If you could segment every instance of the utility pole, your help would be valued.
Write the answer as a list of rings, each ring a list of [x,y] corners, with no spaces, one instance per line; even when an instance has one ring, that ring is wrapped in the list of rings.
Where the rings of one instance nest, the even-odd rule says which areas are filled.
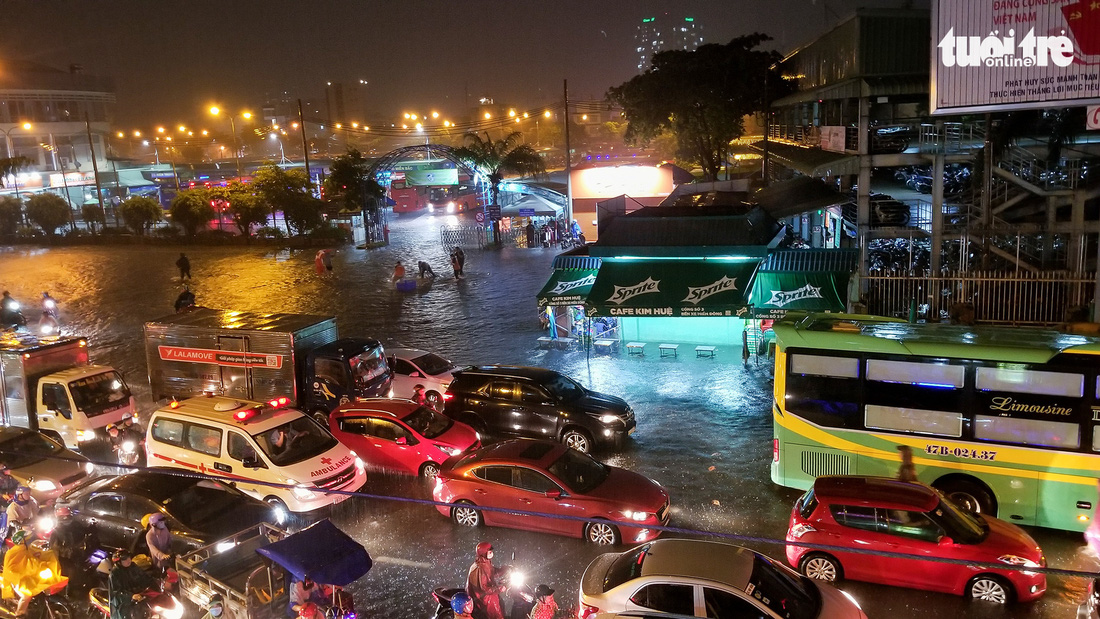
[[[302,109],[302,102],[299,98],[297,102],[299,121],[299,125],[303,146],[303,154],[305,170],[310,184],[311,192],[311,196],[313,193],[312,180],[308,156],[308,146],[304,119]]]
[[[93,170],[97,191],[98,202],[101,209],[105,213],[102,190],[99,173],[94,150],[94,146],[92,138],[92,134],[90,128],[90,120],[87,111],[85,117],[87,137],[89,142],[89,148]],[[118,226],[118,216],[117,209],[113,209],[113,216],[115,221],[116,229]]]
[[[566,225],[571,227],[573,219],[573,205],[571,175],[571,153],[569,123],[568,90],[567,79],[563,81],[564,121],[565,153],[565,167],[567,190],[565,210],[566,218]]]

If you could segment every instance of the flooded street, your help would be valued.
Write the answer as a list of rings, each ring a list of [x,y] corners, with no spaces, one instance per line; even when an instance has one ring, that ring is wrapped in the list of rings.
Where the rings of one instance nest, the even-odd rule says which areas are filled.
[[[496,363],[544,366],[564,372],[592,389],[624,397],[637,412],[638,431],[621,452],[596,454],[605,462],[640,472],[664,484],[672,498],[672,525],[689,535],[707,532],[782,540],[796,491],[773,485],[767,475],[771,452],[771,383],[766,366],[743,368],[738,348],[720,348],[716,359],[672,358],[586,355],[584,351],[538,350],[535,339],[540,336],[535,296],[550,274],[555,249],[483,251],[467,247],[466,280],[453,280],[439,226],[460,224],[458,218],[426,216],[390,219],[390,246],[369,252],[344,246],[334,254],[332,274],[314,273],[314,249],[296,252],[242,247],[182,247],[192,261],[192,287],[200,306],[247,311],[335,315],[342,335],[376,337],[388,345],[400,344],[435,351],[459,363]],[[501,529],[461,529],[427,505],[385,498],[427,499],[430,488],[413,479],[373,475],[364,491],[378,497],[350,499],[331,513],[335,522],[365,545],[377,563],[353,589],[361,616],[399,619],[430,616],[432,587],[463,585],[477,541],[493,542],[498,563],[515,563],[535,582],[550,583],[560,606],[576,605],[580,573],[602,550],[575,539]],[[93,361],[115,366],[125,374],[144,414],[152,405],[141,338],[143,322],[170,313],[181,286],[174,264],[181,247],[103,246],[47,249],[23,247],[0,247],[0,285],[32,308],[44,290],[59,299],[65,331],[89,337]],[[1048,594],[1035,604],[1002,610],[969,603],[961,598],[859,583],[844,583],[871,617],[1068,617],[1085,588],[1082,581],[1051,578]],[[1029,529],[1046,551],[1050,567],[1095,570],[1096,558],[1086,553],[1080,534]],[[430,287],[407,295],[389,285],[394,263],[400,259],[412,273],[418,260],[427,260],[440,277]],[[745,544],[780,558],[784,548],[758,540]]]

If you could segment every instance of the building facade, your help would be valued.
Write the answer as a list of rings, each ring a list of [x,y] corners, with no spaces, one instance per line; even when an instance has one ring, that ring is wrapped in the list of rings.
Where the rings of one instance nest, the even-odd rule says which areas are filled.
[[[666,13],[654,17],[643,18],[637,27],[635,35],[635,52],[638,58],[637,68],[640,73],[650,67],[652,55],[660,51],[675,50],[692,51],[703,44],[702,25],[692,17],[673,17]]]

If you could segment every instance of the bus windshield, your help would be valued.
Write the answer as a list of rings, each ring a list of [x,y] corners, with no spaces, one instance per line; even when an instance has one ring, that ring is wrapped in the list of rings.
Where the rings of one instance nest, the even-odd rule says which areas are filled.
[[[127,403],[131,395],[130,390],[121,376],[117,371],[108,371],[67,383],[75,405],[89,417],[93,417],[100,414],[117,405]]]

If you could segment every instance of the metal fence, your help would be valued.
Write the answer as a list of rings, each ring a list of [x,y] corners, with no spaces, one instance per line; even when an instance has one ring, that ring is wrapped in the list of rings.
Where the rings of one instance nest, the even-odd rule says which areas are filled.
[[[469,248],[475,247],[480,249],[486,247],[486,236],[484,227],[480,226],[441,226],[440,231],[441,245],[449,252],[455,246]]]
[[[1096,282],[1094,273],[1069,274],[1064,272],[1016,273],[982,272],[969,271],[920,276],[888,274],[873,272],[865,278],[866,290],[865,303],[870,314],[908,318],[912,312],[917,320],[944,321],[952,319],[952,312],[966,314],[972,311],[975,322],[1021,325],[1047,325],[1066,322],[1075,308],[1087,308],[1093,298]]]

